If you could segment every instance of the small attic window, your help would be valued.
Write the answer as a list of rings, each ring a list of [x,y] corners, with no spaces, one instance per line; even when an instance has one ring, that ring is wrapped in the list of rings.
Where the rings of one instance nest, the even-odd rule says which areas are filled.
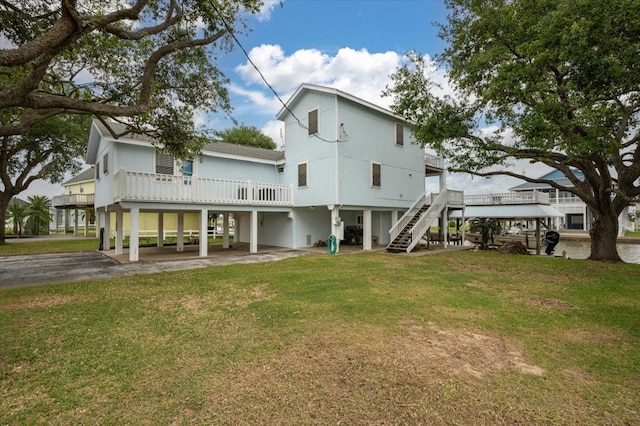
[[[317,134],[318,132],[318,108],[308,112],[308,134],[310,135]]]
[[[403,124],[399,123],[395,123],[395,141],[396,145],[401,146],[405,145],[404,144],[404,135]]]

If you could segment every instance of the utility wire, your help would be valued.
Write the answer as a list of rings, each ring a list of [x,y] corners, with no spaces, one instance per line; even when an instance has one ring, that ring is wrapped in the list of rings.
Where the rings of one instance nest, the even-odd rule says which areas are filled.
[[[302,123],[302,122],[286,104],[267,80],[255,63],[253,62],[248,53],[236,36],[233,30],[227,22],[222,14],[214,4],[213,0],[208,0],[211,6],[220,18],[226,29],[240,49],[266,85],[276,97],[283,106],[291,115],[296,121],[300,127],[308,131],[310,129]],[[343,143],[349,141],[349,137],[344,128],[343,123],[341,126],[341,136],[344,135],[345,139],[330,140],[323,138],[316,133],[310,135],[324,142],[331,143]]]

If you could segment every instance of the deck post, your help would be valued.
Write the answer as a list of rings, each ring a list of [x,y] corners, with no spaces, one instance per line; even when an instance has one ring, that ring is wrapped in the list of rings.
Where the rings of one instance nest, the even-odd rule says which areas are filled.
[[[364,209],[363,212],[363,250],[372,250],[372,229],[371,231],[372,224],[371,218],[372,214],[371,213],[371,209]]]
[[[258,213],[255,209],[251,211],[250,222],[250,253],[258,253],[258,246],[257,242],[258,234],[257,230],[258,226],[258,219],[257,221]]]
[[[88,237],[89,231],[89,225],[90,217],[89,208],[86,208],[85,211],[84,230],[84,237]]]
[[[116,230],[115,255],[119,255],[123,254],[123,242],[124,238],[123,225],[123,210],[118,210],[115,215],[116,217],[116,222],[115,226]]]
[[[164,215],[162,211],[161,210],[158,214],[157,235],[157,247],[163,247],[164,235]]]
[[[179,252],[183,252],[184,248],[184,214],[181,210],[177,214],[177,246],[176,251]]]
[[[203,208],[200,212],[199,240],[199,257],[208,257],[208,229],[207,225],[208,217],[208,210]]]
[[[139,261],[139,224],[140,208],[132,208],[130,211],[130,229],[129,252],[129,262],[135,262]]]
[[[224,211],[223,216],[223,246],[222,244],[223,249],[228,249],[229,247],[229,213]]]
[[[536,229],[535,233],[536,239],[536,255],[540,255],[541,249],[541,245],[540,226],[540,218],[536,218]]]
[[[104,229],[103,238],[103,242],[102,246],[104,250],[110,250],[110,230],[111,226],[110,219],[110,213],[109,211],[105,211],[103,216],[104,218],[103,225]]]
[[[76,206],[74,209],[74,229],[73,234],[74,236],[78,236],[78,230],[79,226],[78,222],[79,222],[78,208]]]

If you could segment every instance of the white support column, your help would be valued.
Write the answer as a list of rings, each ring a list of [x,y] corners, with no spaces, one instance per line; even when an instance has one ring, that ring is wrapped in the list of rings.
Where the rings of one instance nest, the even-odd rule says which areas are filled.
[[[163,212],[158,212],[158,216],[157,235],[157,247],[163,247],[164,235],[164,216]]]
[[[393,226],[398,220],[398,211],[396,210],[392,210],[391,213],[391,226]]]
[[[222,244],[223,249],[228,249],[229,247],[229,214],[230,213],[227,212],[223,213],[223,246]]]
[[[89,231],[90,213],[89,208],[86,208],[85,211],[84,230],[84,237],[88,237]]]
[[[181,210],[177,214],[177,252],[183,252],[184,248],[184,214]]]
[[[64,230],[65,234],[69,232],[70,228],[70,209],[69,209],[65,207],[64,214]]]
[[[250,218],[250,253],[258,253],[258,246],[257,242],[258,236],[258,214],[257,210],[252,210]]]
[[[103,250],[110,250],[110,212],[107,211],[103,213],[104,220],[102,221],[104,229],[103,238],[103,245],[102,243]]]
[[[79,222],[78,208],[76,206],[74,209],[74,216],[75,214],[74,223],[74,230],[73,234],[74,236],[78,236],[78,230],[79,226],[78,222]]]
[[[140,213],[139,208],[132,208],[130,211],[130,230],[129,253],[129,260],[132,262],[137,262],[139,259],[139,219]]]
[[[340,242],[344,237],[344,228],[343,223],[339,215],[341,211],[335,205],[331,211],[331,225],[332,235],[336,235],[336,253],[338,253],[340,249]]]
[[[443,239],[443,246],[445,249],[448,245],[449,224],[448,219],[448,209],[446,205],[442,212],[441,216],[441,220],[442,228],[441,230]]]
[[[372,232],[371,228],[372,224],[372,213],[370,209],[364,209],[363,212],[363,250],[372,250]]]
[[[124,216],[123,212],[120,210],[116,212],[116,233],[115,254],[118,255],[123,254],[124,226],[123,216]]]
[[[199,240],[199,257],[208,257],[208,245],[207,232],[208,210],[204,209],[200,211]]]

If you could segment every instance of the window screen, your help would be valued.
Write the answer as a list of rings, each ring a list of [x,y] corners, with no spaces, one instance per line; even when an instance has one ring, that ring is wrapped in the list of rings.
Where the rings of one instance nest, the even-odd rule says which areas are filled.
[[[103,173],[106,174],[109,172],[109,157],[108,153],[105,153],[103,157]]]
[[[308,123],[309,121],[308,130],[308,134],[310,135],[318,133],[318,110],[316,109],[311,111],[308,114]]]
[[[395,130],[396,128],[396,145],[401,145],[401,147],[404,143],[403,136],[404,135],[403,130],[403,125],[400,123],[396,123]]]
[[[160,174],[164,174],[173,175],[174,171],[173,166],[174,168],[174,159],[172,155],[157,152],[156,155],[155,173]]]
[[[377,163],[372,163],[372,186],[375,187],[380,187],[381,185],[381,165]]]
[[[306,187],[307,185],[307,163],[303,163],[298,165],[298,187]]]
[[[183,177],[184,176],[189,176],[189,177],[193,176],[193,161],[191,160],[184,160],[182,166]]]

